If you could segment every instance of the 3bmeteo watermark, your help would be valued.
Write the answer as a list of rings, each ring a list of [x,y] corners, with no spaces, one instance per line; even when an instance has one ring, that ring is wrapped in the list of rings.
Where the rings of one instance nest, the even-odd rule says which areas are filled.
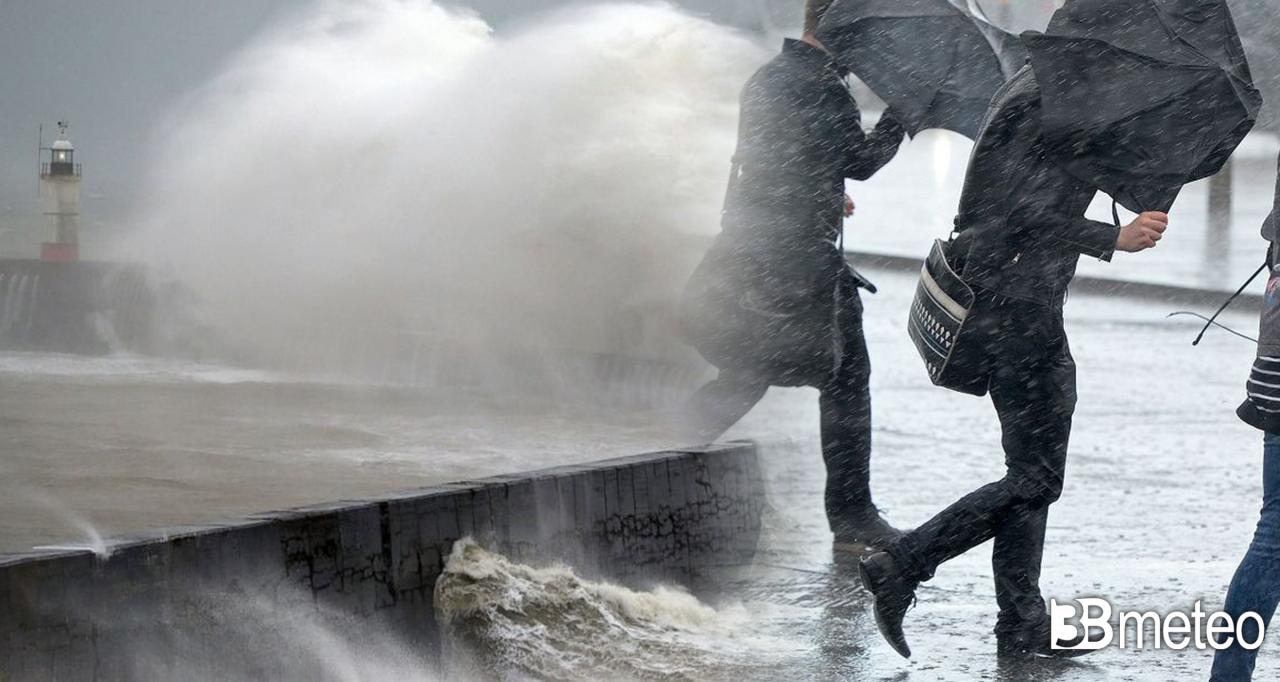
[[[1190,646],[1201,649],[1223,650],[1238,642],[1243,649],[1256,650],[1262,645],[1265,634],[1265,623],[1259,614],[1248,611],[1237,620],[1222,611],[1206,615],[1198,600],[1190,612],[1171,611],[1162,615],[1154,611],[1138,612],[1116,611],[1108,600],[1100,598],[1081,598],[1065,604],[1051,599],[1051,633],[1054,650],[1099,650],[1115,644],[1120,648],[1184,650]],[[1255,626],[1246,630],[1245,625],[1252,620]],[[1061,642],[1073,642],[1073,646],[1061,646]],[[1075,639],[1083,637],[1082,641],[1074,644]]]

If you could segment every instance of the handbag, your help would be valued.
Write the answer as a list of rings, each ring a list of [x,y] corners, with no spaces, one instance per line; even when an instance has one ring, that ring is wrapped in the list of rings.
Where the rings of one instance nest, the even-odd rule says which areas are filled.
[[[914,300],[910,310],[908,329],[909,335],[924,363],[932,382],[936,385],[970,395],[985,396],[989,387],[989,376],[980,343],[970,331],[975,298],[974,290],[954,271],[949,262],[950,243],[937,240],[923,266]]]

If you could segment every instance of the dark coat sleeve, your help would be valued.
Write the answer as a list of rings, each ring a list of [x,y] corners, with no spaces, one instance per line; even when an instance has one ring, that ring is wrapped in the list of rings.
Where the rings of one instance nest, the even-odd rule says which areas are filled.
[[[799,87],[788,87],[787,111],[791,112],[792,134],[809,139],[828,140],[837,147],[841,172],[847,178],[862,181],[870,178],[893,159],[905,137],[905,129],[889,111],[881,118],[873,132],[869,135],[862,129],[860,113],[852,96],[844,92],[837,100],[827,88]]]
[[[1029,171],[1016,195],[1011,215],[1011,223],[1039,230],[1076,253],[1110,261],[1114,253],[1120,228],[1111,224],[1088,219],[1082,215],[1072,216],[1063,214],[1061,205],[1078,193],[1089,191],[1046,159]]]
[[[870,178],[893,159],[905,137],[905,130],[889,110],[882,115],[871,135],[864,133],[860,119],[845,127],[844,144],[846,162],[845,173],[847,178],[862,181]]]

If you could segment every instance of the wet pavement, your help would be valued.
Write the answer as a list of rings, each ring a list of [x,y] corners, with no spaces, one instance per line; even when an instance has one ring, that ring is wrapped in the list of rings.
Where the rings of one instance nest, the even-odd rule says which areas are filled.
[[[1216,331],[1197,349],[1189,345],[1197,330],[1191,322],[1165,319],[1161,307],[1081,296],[1068,302],[1067,326],[1079,370],[1079,395],[1065,493],[1051,513],[1043,576],[1044,594],[1062,599],[1102,595],[1124,610],[1188,610],[1201,598],[1207,609],[1220,604],[1234,567],[1249,542],[1260,502],[1261,437],[1234,417],[1253,350],[1249,343]],[[1100,652],[1071,663],[1003,667],[996,665],[989,543],[949,563],[919,593],[919,602],[905,622],[915,658],[904,662],[879,638],[851,562],[835,560],[821,510],[821,463],[818,448],[816,394],[805,390],[774,391],[729,437],[753,438],[762,445],[773,512],[756,566],[727,578],[725,593],[746,601],[755,614],[780,614],[767,625],[810,643],[809,654],[770,672],[796,679],[924,680],[1182,680],[1207,678],[1210,653],[1193,651]],[[903,528],[918,524],[962,494],[1003,475],[997,422],[990,402],[930,387],[903,330],[910,278],[880,274],[881,295],[867,298],[868,331],[874,366],[875,450],[873,484],[879,505]],[[1280,668],[1264,647],[1257,679],[1266,679]],[[1255,322],[1238,312],[1227,321],[1250,332]]]

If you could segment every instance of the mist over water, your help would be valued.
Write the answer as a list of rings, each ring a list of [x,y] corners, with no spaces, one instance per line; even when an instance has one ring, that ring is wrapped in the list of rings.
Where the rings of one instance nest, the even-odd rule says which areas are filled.
[[[326,0],[263,35],[212,82],[197,89],[159,136],[145,203],[139,207],[138,230],[120,248],[124,257],[145,259],[193,293],[189,314],[221,343],[262,363],[323,368],[348,348],[377,346],[378,337],[417,333],[470,345],[616,353],[655,358],[691,358],[676,336],[672,305],[710,235],[715,233],[736,130],[737,94],[746,77],[765,58],[759,47],[740,35],[662,4],[615,4],[572,8],[540,18],[508,34],[497,35],[478,16],[422,0]]]
[[[317,603],[310,594],[285,589],[269,595],[250,592],[196,593],[182,596],[175,614],[158,623],[128,611],[104,614],[95,627],[113,637],[121,637],[127,657],[128,680],[184,680],[192,682],[221,682],[229,680],[273,680],[329,682],[435,682],[444,679],[437,674],[438,662],[428,652],[430,647],[415,641],[406,641],[386,626]],[[458,682],[469,682],[475,678],[450,677]]]

